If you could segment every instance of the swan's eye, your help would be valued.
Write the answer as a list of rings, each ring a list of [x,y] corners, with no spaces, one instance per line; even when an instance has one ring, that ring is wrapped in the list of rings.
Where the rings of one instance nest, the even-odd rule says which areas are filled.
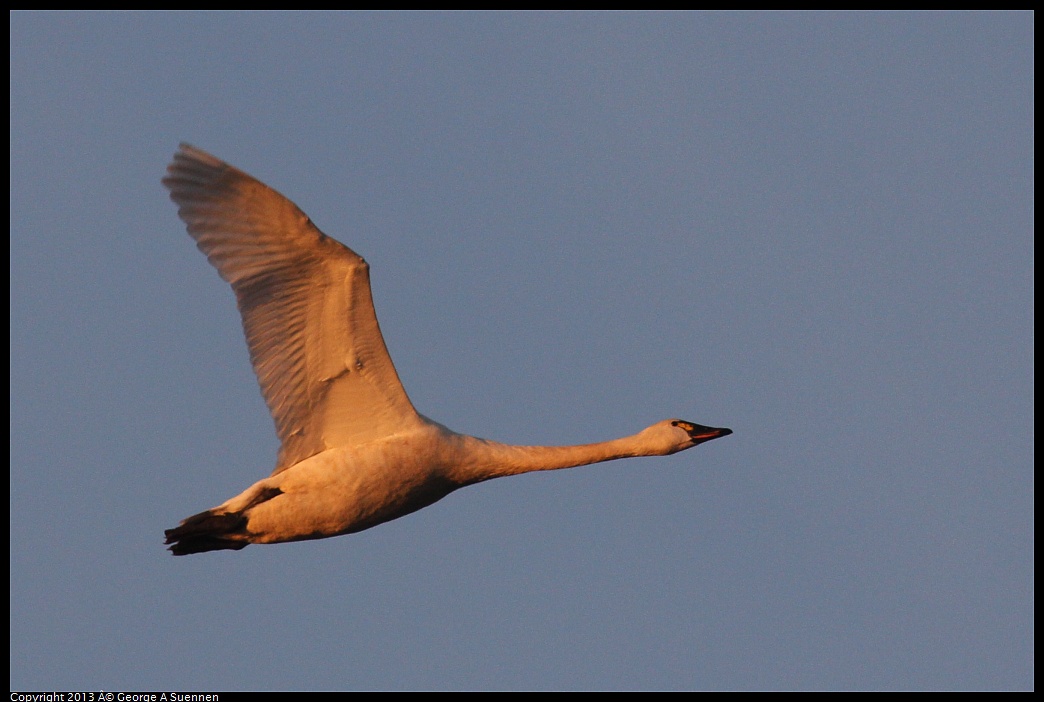
[[[679,421],[674,421],[671,425],[677,426],[683,429],[684,431],[689,432],[693,431],[695,427],[691,424],[687,422]]]

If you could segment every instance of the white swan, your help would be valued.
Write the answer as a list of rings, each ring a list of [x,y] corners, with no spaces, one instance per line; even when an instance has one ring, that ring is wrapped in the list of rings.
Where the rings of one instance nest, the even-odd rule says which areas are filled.
[[[512,446],[458,434],[418,414],[405,393],[385,346],[372,305],[368,264],[353,251],[323,234],[294,203],[257,180],[198,149],[182,143],[163,181],[197,245],[236,293],[252,363],[282,444],[274,473],[219,506],[186,519],[164,534],[174,555],[243,548],[250,544],[315,539],[357,532],[428,506],[460,487],[498,477],[534,471],[559,469],[628,457],[672,454],[733,432],[729,429],[708,427],[676,419],[664,420],[634,435],[601,443],[562,447]]]

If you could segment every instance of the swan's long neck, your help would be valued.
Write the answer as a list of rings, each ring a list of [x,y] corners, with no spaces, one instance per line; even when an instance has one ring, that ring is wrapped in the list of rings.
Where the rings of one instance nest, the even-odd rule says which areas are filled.
[[[599,443],[569,446],[523,446],[509,445],[468,436],[460,436],[466,449],[461,454],[467,457],[452,468],[453,477],[465,485],[495,478],[537,471],[562,469],[622,458],[659,454],[643,444],[640,434]]]

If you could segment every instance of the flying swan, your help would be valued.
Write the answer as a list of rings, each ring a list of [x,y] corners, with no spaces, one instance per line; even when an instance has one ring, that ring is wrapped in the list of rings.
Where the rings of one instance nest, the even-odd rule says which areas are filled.
[[[402,386],[382,338],[372,302],[368,264],[355,252],[321,232],[298,207],[275,190],[199,149],[182,143],[163,180],[191,237],[236,295],[252,363],[281,443],[274,473],[221,505],[187,518],[164,534],[174,556],[244,547],[248,545],[323,538],[357,532],[427,507],[459,488],[490,479],[535,471],[560,469],[628,457],[668,455],[732,433],[730,429],[709,427],[677,419],[664,420],[632,436],[594,444],[558,447],[514,446],[458,434],[416,412]]]

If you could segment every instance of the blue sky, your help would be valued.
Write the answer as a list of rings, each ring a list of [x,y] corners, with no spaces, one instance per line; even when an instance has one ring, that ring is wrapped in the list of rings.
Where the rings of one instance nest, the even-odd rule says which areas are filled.
[[[11,689],[1029,689],[1033,688],[1033,18],[1030,13],[831,14],[11,13]],[[159,181],[179,140],[208,150],[287,194],[324,230],[370,261],[378,317],[401,378],[418,410],[455,430],[511,443],[563,444],[612,439],[673,415],[735,430],[734,435],[681,454],[499,480],[468,488],[419,513],[354,536],[173,559],[162,547],[162,530],[237,493],[272,470],[277,440],[250,368],[232,293],[194,247]]]

